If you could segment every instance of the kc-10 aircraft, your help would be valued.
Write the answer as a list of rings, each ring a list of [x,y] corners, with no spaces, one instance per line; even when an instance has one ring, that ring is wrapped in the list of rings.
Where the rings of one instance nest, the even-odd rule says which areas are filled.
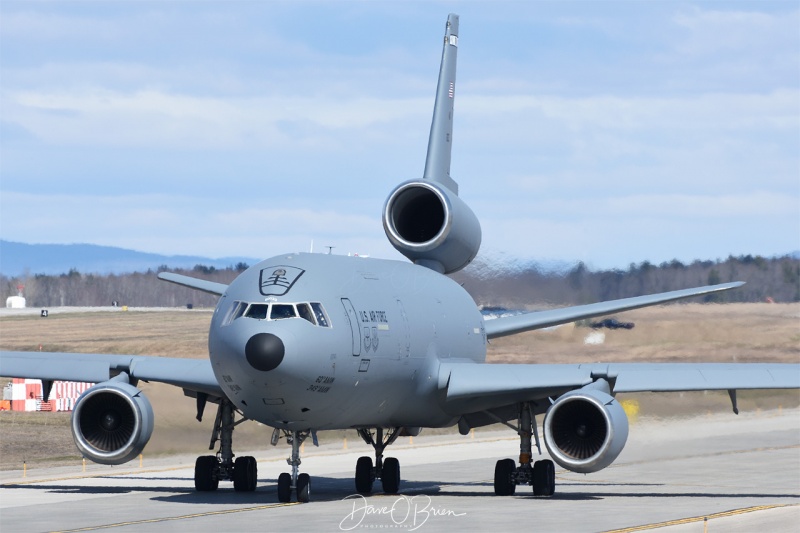
[[[208,334],[209,359],[198,360],[127,355],[23,352],[0,352],[0,376],[41,378],[46,399],[55,380],[96,382],[77,400],[70,423],[75,442],[83,456],[101,464],[121,464],[139,455],[153,432],[153,410],[137,382],[161,382],[177,386],[196,400],[198,421],[209,402],[218,406],[209,450],[218,445],[217,454],[198,457],[193,480],[198,491],[214,491],[221,481],[232,481],[235,491],[254,491],[257,484],[257,465],[254,457],[233,455],[233,428],[244,419],[271,425],[273,446],[283,437],[291,446],[290,471],[280,475],[277,484],[278,500],[308,502],[312,493],[309,473],[299,473],[301,444],[319,431],[352,428],[374,449],[374,457],[360,456],[355,466],[355,491],[371,494],[377,479],[385,493],[398,493],[401,482],[399,461],[383,453],[400,435],[418,435],[422,428],[457,427],[461,434],[494,423],[503,423],[519,434],[519,458],[498,460],[494,474],[494,493],[512,496],[518,485],[530,485],[534,495],[547,496],[555,492],[555,464],[573,472],[592,473],[609,466],[625,447],[629,420],[614,395],[619,392],[728,390],[736,413],[736,389],[800,388],[800,364],[486,364],[486,345],[493,338],[735,288],[742,283],[730,283],[485,320],[467,291],[447,276],[467,266],[480,250],[481,230],[477,217],[458,195],[458,187],[450,173],[459,17],[451,13],[447,21],[424,176],[398,185],[389,195],[383,208],[383,226],[392,245],[412,262],[305,253],[280,254],[252,266],[227,285],[171,273],[158,274],[164,280],[219,296]],[[542,456],[541,440],[552,458],[533,461],[533,445]],[[544,413],[543,436],[539,436],[535,417]]]

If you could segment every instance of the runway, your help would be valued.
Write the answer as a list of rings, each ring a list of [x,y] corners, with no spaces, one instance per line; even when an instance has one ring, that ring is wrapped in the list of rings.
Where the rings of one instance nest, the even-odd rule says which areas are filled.
[[[315,449],[306,443],[301,470],[312,475],[312,502],[308,504],[277,504],[276,479],[287,468],[288,445],[253,452],[259,462],[259,486],[255,493],[236,493],[229,482],[213,493],[195,493],[193,486],[193,457],[176,457],[112,467],[93,466],[85,474],[74,468],[36,470],[23,479],[20,471],[0,473],[0,530],[5,531],[102,531],[129,532],[152,531],[352,531],[385,529],[399,531],[479,531],[529,529],[541,531],[639,531],[658,527],[661,532],[717,531],[792,530],[800,520],[800,410],[789,410],[734,414],[727,412],[674,421],[640,420],[632,424],[627,446],[614,465],[596,474],[580,475],[557,469],[556,496],[534,499],[530,487],[518,487],[514,497],[494,497],[492,482],[495,461],[518,454],[518,440],[512,431],[478,432],[474,437],[451,435],[399,439],[386,453],[400,459],[403,481],[400,495],[388,496],[377,493],[365,499],[354,494],[353,470],[358,456],[372,454],[364,443],[330,444]]]

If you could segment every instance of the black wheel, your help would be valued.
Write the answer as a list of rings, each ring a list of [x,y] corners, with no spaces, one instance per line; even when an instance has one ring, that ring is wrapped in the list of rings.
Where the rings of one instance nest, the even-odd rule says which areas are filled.
[[[278,479],[278,500],[283,503],[288,503],[291,499],[291,475],[287,473],[281,473]]]
[[[237,491],[255,491],[257,483],[257,463],[254,457],[247,456],[237,458],[234,464],[234,470],[233,474],[234,488]]]
[[[296,489],[297,493],[297,501],[303,503],[308,503],[310,500],[310,476],[305,473],[298,475],[297,485]]]
[[[219,482],[217,475],[217,471],[219,464],[216,456],[201,456],[196,459],[194,477],[195,487],[197,491],[213,491],[218,488]]]
[[[373,480],[373,463],[371,457],[363,456],[358,459],[355,474],[355,484],[357,493],[368,494],[372,492]]]
[[[533,492],[535,496],[550,496],[554,494],[555,490],[555,469],[552,460],[541,460],[535,462],[533,466],[533,477],[532,481],[533,487]]]
[[[400,468],[399,461],[395,458],[386,458],[383,463],[381,477],[382,487],[385,494],[398,494],[400,483]]]
[[[495,471],[494,484],[495,494],[499,496],[507,496],[514,495],[516,487],[516,481],[514,477],[516,470],[515,462],[511,459],[497,460]]]

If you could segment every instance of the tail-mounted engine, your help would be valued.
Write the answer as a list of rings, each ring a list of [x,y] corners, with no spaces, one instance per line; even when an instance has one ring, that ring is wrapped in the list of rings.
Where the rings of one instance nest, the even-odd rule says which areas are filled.
[[[404,182],[389,195],[384,207],[383,221],[385,232],[393,246],[406,257],[414,262],[446,274],[458,271],[470,263],[479,251],[481,240],[481,229],[477,218],[469,207],[454,193],[444,186],[429,180]]]
[[[547,411],[543,424],[545,444],[553,460],[565,469],[581,473],[589,473],[599,471],[612,463],[623,449],[628,436],[628,420],[622,406],[610,395],[600,390],[587,388],[567,393],[559,398]]]
[[[122,464],[139,455],[151,437],[154,417],[151,405],[139,389],[127,383],[112,381],[107,381],[93,386],[82,394],[76,403],[71,422],[73,437],[78,448],[83,455],[95,462],[110,465]]]

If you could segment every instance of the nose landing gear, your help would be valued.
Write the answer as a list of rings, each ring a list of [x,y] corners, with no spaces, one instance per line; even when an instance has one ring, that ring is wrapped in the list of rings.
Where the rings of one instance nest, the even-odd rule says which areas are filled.
[[[304,431],[283,431],[288,442],[292,447],[291,457],[286,460],[292,469],[291,473],[281,473],[278,479],[278,498],[280,502],[287,503],[291,501],[292,491],[295,492],[297,502],[306,503],[310,502],[311,490],[310,476],[305,473],[299,474],[299,467],[301,463],[300,454],[300,448],[302,444],[309,435],[312,436],[312,440],[317,446],[316,434],[309,430]],[[280,434],[277,428],[273,434],[272,443],[276,444]]]

